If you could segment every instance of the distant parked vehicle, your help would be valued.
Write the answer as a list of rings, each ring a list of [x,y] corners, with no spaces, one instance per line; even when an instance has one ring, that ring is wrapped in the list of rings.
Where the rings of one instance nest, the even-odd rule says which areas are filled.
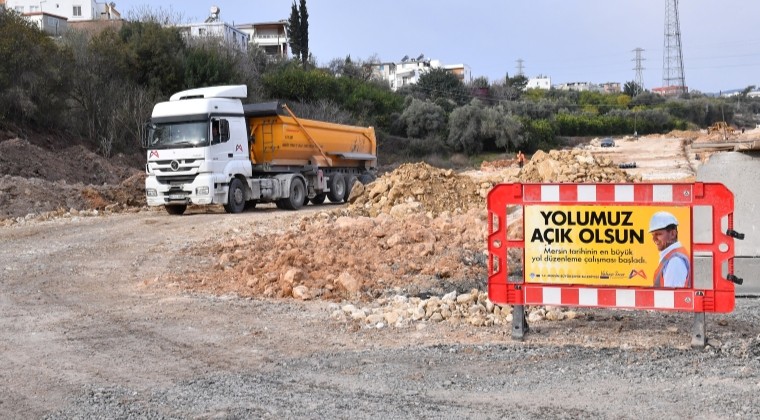
[[[613,139],[611,138],[606,138],[602,140],[601,139],[600,146],[603,147],[614,147],[615,145],[615,143]]]

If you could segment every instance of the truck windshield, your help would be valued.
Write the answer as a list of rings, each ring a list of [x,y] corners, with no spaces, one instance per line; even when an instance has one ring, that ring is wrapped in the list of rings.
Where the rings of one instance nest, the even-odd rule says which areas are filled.
[[[148,147],[153,148],[168,148],[199,147],[209,145],[209,125],[208,121],[198,121],[196,122],[184,122],[162,123],[154,124],[150,126],[148,134]]]

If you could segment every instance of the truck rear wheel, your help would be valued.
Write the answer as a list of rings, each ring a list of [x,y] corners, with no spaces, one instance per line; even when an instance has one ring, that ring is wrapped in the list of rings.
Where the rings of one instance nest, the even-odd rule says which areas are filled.
[[[330,176],[329,187],[329,191],[327,194],[327,196],[331,202],[335,203],[339,203],[343,201],[345,194],[346,190],[346,186],[345,179],[341,173],[335,173]]]
[[[376,176],[372,173],[370,172],[365,172],[360,175],[359,180],[362,184],[366,185],[376,180]]]
[[[303,207],[306,196],[306,191],[305,186],[301,178],[294,177],[290,183],[290,193],[288,198],[284,198],[277,201],[283,208],[291,210],[297,210]]]
[[[245,207],[246,203],[245,196],[245,192],[243,187],[243,183],[238,179],[234,178],[231,182],[229,186],[228,202],[224,206],[225,210],[229,213],[239,213],[243,211]]]
[[[346,182],[346,186],[344,200],[346,202],[348,202],[354,183],[358,180],[356,176],[354,175],[349,175],[348,177],[348,181]]]
[[[165,210],[171,215],[182,215],[186,210],[187,206],[186,204],[183,204],[179,205],[165,205]]]
[[[312,204],[316,205],[323,204],[326,198],[326,193],[320,193],[311,198],[310,200]]]

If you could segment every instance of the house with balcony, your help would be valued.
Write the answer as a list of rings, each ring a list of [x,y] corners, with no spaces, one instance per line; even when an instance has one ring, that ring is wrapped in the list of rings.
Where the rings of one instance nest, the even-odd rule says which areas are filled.
[[[221,20],[219,7],[213,5],[210,16],[204,22],[198,23],[175,25],[188,42],[194,39],[201,40],[213,40],[232,47],[241,51],[246,51],[250,42],[250,38],[248,34]]]
[[[271,57],[286,59],[289,55],[288,50],[289,41],[287,33],[288,25],[287,20],[282,20],[275,22],[270,22],[252,23],[236,25],[235,28],[249,35],[250,44],[255,44]]]
[[[462,64],[442,65],[439,60],[430,60],[421,55],[416,58],[411,58],[407,55],[402,58],[399,62],[386,62],[374,64],[372,68],[373,78],[387,81],[392,91],[396,91],[405,86],[415,84],[418,82],[420,76],[434,69],[441,68],[446,70],[457,76],[461,81],[466,82],[471,81],[471,72],[468,66]]]
[[[575,91],[580,91],[578,92],[587,91],[598,91],[598,86],[592,83],[588,82],[567,82],[553,86],[558,90]]]

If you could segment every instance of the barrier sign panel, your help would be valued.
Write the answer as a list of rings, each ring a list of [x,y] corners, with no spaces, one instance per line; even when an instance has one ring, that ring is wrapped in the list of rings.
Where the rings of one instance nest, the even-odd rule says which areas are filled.
[[[526,207],[524,211],[525,241],[525,282],[532,283],[594,285],[599,286],[685,287],[690,286],[691,246],[691,208],[687,206],[645,206],[537,205]],[[669,264],[660,266],[660,254],[667,254],[672,250],[676,251],[669,258]],[[665,231],[663,237],[659,238],[661,228]],[[669,225],[673,233],[665,230]]]
[[[493,188],[488,194],[489,226],[489,274],[488,287],[489,299],[496,304],[578,306],[706,312],[731,312],[734,307],[734,284],[742,281],[733,274],[734,239],[744,237],[733,230],[733,195],[723,184],[713,183],[639,184],[501,184]],[[700,214],[700,229],[710,232],[705,238],[694,238],[695,211]],[[695,261],[698,257],[707,262],[701,272],[694,273]]]

